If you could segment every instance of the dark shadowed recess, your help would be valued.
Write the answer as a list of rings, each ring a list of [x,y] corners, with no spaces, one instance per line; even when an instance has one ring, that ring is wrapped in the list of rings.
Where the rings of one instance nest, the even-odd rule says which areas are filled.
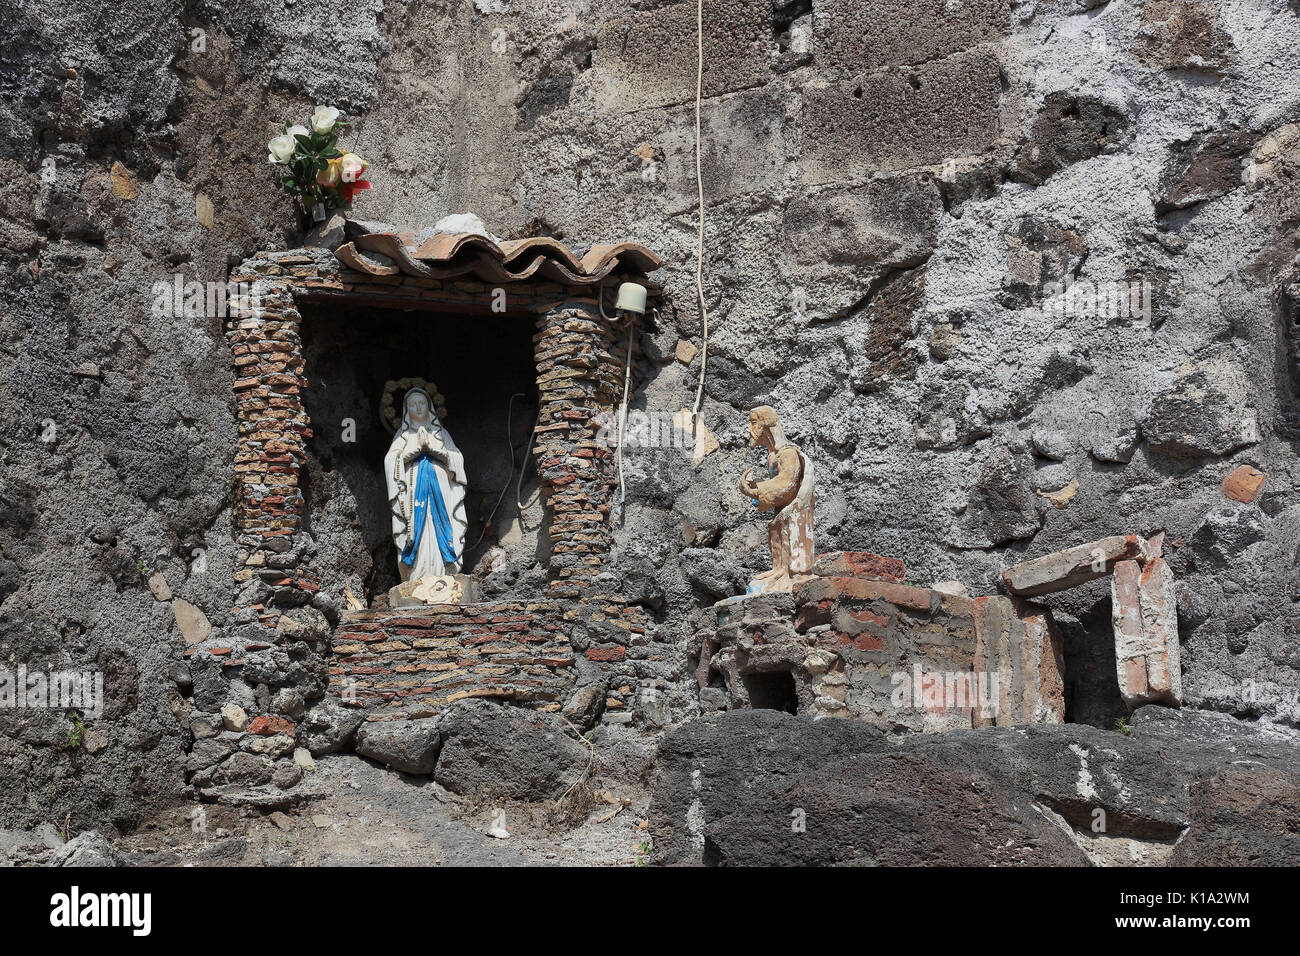
[[[516,513],[515,486],[526,460],[525,501],[537,482],[528,444],[538,407],[532,339],[535,329],[530,317],[493,317],[320,305],[304,308],[302,335],[308,385],[304,399],[313,430],[303,484],[308,529],[319,523],[340,480],[356,503],[355,519],[344,533],[354,546],[333,551],[357,557],[341,572],[360,574],[371,594],[381,594],[398,581],[381,463],[392,437],[380,416],[380,403],[388,380],[415,376],[434,383],[445,398],[447,413],[444,424],[466,459],[467,572]],[[345,441],[346,419],[355,421],[355,441]],[[499,497],[501,505],[485,535],[484,528]],[[339,508],[336,517],[348,519],[347,509]]]

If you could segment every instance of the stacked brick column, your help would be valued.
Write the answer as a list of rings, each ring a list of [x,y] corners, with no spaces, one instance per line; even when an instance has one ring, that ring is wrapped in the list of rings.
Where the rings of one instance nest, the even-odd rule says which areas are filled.
[[[319,272],[311,257],[301,254],[267,254],[247,262],[230,281],[251,284],[252,297],[234,304],[227,334],[238,374],[234,386],[240,442],[235,460],[236,531],[242,568],[236,572],[235,622],[274,630],[282,609],[306,604],[320,587],[316,576],[300,566],[303,560],[301,535],[304,503],[298,476],[307,455],[306,443],[311,431],[302,396],[305,380],[299,327],[301,320],[292,295]]]
[[[595,302],[567,302],[541,317],[534,340],[540,408],[535,448],[543,496],[551,516],[551,592],[558,597],[580,597],[605,564],[612,545],[611,498],[615,483],[615,450],[609,438],[616,427],[617,405],[622,393],[627,334],[602,318]]]
[[[235,590],[232,612],[225,624],[185,651],[193,696],[189,724],[196,740],[186,763],[189,785],[200,799],[243,803],[271,809],[307,799],[310,788],[292,755],[298,743],[298,723],[326,691],[327,673],[322,659],[329,626],[318,609],[305,607],[319,590],[319,579],[306,567],[311,543],[302,529],[305,502],[298,481],[311,431],[301,395],[306,383],[295,297],[306,291],[340,287],[336,269],[325,255],[300,251],[258,254],[231,272],[226,335],[233,355],[238,444],[234,460]]]
[[[1134,559],[1116,563],[1112,579],[1112,613],[1115,641],[1117,676],[1123,700],[1131,709],[1146,703],[1180,704],[1182,697],[1180,647],[1177,631],[1174,576],[1162,557],[1149,558],[1144,566]]]

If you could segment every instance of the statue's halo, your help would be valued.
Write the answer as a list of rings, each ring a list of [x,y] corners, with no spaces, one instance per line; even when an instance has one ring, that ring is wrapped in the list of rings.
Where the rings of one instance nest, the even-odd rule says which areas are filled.
[[[380,418],[391,433],[396,433],[401,423],[400,402],[405,400],[406,393],[413,388],[420,388],[428,394],[432,402],[434,411],[439,421],[445,421],[447,411],[444,397],[433,383],[417,377],[409,377],[387,381],[380,406]],[[401,399],[397,397],[400,393]]]

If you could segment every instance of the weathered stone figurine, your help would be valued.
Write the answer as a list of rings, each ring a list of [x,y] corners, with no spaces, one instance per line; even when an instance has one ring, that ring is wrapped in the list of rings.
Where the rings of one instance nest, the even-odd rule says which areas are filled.
[[[739,485],[741,492],[754,499],[762,511],[777,509],[778,513],[769,524],[769,540],[774,568],[754,578],[749,585],[748,593],[791,591],[795,583],[810,574],[814,558],[814,532],[813,528],[814,482],[812,465],[800,449],[785,438],[777,413],[770,405],[754,408],[750,414],[750,447],[765,446],[768,450],[769,478],[755,482],[749,469],[742,475]]]
[[[392,518],[392,535],[399,554],[399,572],[403,582],[409,582],[418,593],[415,598],[426,603],[441,603],[447,599],[440,594],[452,586],[450,581],[435,589],[433,581],[420,590],[421,580],[455,575],[461,568],[467,524],[465,505],[466,476],[463,456],[435,413],[433,397],[422,387],[413,387],[405,393],[401,422],[384,460],[385,477]]]

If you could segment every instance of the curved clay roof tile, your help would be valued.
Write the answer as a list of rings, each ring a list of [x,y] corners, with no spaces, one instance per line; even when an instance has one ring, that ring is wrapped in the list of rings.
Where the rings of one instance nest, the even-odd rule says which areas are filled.
[[[362,273],[374,276],[388,276],[400,274],[401,270],[389,257],[381,254],[374,254],[370,256],[364,256],[355,246],[353,242],[348,242],[338,247],[335,252],[336,257],[343,264],[349,268]]]
[[[570,249],[558,240],[548,237],[533,237],[517,240],[512,240],[501,243],[506,263],[512,263],[515,259],[540,255],[560,261],[569,269],[577,273],[583,272],[581,261]]]
[[[392,259],[400,268],[403,273],[428,278],[435,278],[434,274],[426,264],[412,257],[410,247],[401,239],[400,235],[391,233],[373,233],[355,238],[352,243],[360,249],[378,252]]]
[[[475,247],[492,255],[499,260],[505,258],[501,247],[487,237],[474,233],[442,233],[429,237],[412,250],[412,254],[418,260],[444,262],[454,257],[463,250],[469,247]]]
[[[600,270],[605,264],[617,259],[625,268],[630,267],[632,271],[649,272],[658,269],[662,264],[662,259],[646,247],[634,242],[623,242],[614,244],[600,244],[592,245],[582,259],[582,267],[585,272],[594,273]]]
[[[662,266],[662,259],[637,242],[592,245],[581,258],[562,242],[550,237],[535,237],[497,242],[479,233],[424,233],[425,238],[416,245],[417,234],[408,230],[388,229],[369,231],[369,224],[348,223],[352,241],[339,247],[336,256],[348,267],[372,275],[392,275],[400,273],[429,278],[442,278],[471,273],[488,282],[520,281],[535,276],[568,285],[585,285],[605,279],[616,267],[631,272],[650,272]]]
[[[486,282],[495,283],[503,283],[520,280],[528,275],[517,275],[506,267],[501,261],[490,255],[483,253],[477,253],[470,261],[470,271],[478,278]]]

